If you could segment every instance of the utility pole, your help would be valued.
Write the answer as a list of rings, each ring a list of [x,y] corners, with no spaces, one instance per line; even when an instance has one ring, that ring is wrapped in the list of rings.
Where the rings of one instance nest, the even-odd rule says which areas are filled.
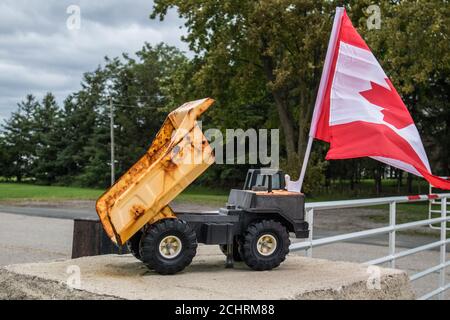
[[[112,97],[110,97],[110,132],[111,152],[111,185],[113,185],[115,181],[115,164],[114,145],[114,113],[113,108]]]

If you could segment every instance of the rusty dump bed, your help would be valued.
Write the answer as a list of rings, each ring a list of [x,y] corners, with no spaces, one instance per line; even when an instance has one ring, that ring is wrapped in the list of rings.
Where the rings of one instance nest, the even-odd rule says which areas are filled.
[[[116,243],[122,245],[147,223],[153,223],[165,217],[173,217],[174,215],[168,204],[211,165],[214,161],[212,149],[196,122],[197,118],[213,103],[213,99],[208,98],[186,103],[170,113],[145,155],[139,160],[111,187],[97,200],[96,209],[107,235]]]

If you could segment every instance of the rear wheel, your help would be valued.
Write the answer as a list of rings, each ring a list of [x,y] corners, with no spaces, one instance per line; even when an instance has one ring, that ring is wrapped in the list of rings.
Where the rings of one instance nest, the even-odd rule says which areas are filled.
[[[242,257],[245,263],[251,268],[259,271],[266,270],[270,270],[279,266],[284,261],[286,256],[289,252],[289,247],[290,243],[288,231],[286,229],[281,223],[271,220],[263,220],[263,221],[250,224],[248,227],[244,237],[242,249]]]
[[[241,253],[241,245],[242,247],[241,241],[235,238],[233,241],[233,259],[234,261],[239,262],[243,261]],[[221,250],[224,255],[227,255],[228,249],[228,244],[221,244],[219,246]]]
[[[140,243],[143,233],[141,230],[137,232],[136,233],[136,234],[131,237],[126,244],[128,249],[133,256],[139,260],[143,261],[140,253]]]
[[[140,254],[144,263],[150,268],[161,274],[174,274],[182,270],[190,264],[196,253],[197,245],[196,235],[186,222],[178,219],[166,219],[149,226],[142,238],[140,245]]]

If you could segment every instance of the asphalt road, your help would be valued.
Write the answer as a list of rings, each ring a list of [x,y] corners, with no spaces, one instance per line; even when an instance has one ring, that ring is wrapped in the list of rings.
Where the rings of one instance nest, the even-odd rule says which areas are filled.
[[[14,206],[0,205],[0,212],[13,214],[17,214],[29,216],[42,217],[64,219],[68,219],[70,220],[86,218],[91,219],[99,219],[94,209],[76,209],[45,207],[30,207]]]
[[[73,220],[65,219],[48,218],[15,214],[4,213],[0,212],[0,266],[23,263],[53,260],[58,259],[67,259],[71,258],[73,230]]]
[[[73,220],[76,219],[99,219],[94,208],[90,209],[86,208],[81,209],[69,208],[41,207],[43,206],[34,207],[32,206],[18,206],[0,205],[0,212],[12,214],[18,214],[28,216],[52,218]],[[428,236],[415,236],[400,234],[398,234],[396,238],[396,244],[398,247],[409,248],[413,248],[439,240],[437,238]],[[349,243],[370,244],[370,245],[387,246],[388,244],[388,235],[379,235],[374,237],[349,241]],[[338,230],[322,229],[316,228],[314,231],[314,238],[321,238],[346,233]],[[184,205],[175,205],[174,209],[186,209]],[[450,246],[447,247],[447,252],[450,252]],[[347,232],[358,231],[360,230],[347,231]],[[439,248],[435,248],[434,250],[439,250]]]

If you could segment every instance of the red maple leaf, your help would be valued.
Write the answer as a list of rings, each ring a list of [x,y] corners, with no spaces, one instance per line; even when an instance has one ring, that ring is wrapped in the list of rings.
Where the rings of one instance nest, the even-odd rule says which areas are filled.
[[[407,108],[399,95],[389,79],[385,79],[391,89],[387,89],[386,87],[378,85],[377,83],[371,82],[372,89],[360,92],[360,93],[366,100],[375,105],[379,106],[384,109],[381,111],[384,115],[383,120],[391,124],[397,128],[397,129],[401,129],[410,125],[414,123],[414,122]]]

